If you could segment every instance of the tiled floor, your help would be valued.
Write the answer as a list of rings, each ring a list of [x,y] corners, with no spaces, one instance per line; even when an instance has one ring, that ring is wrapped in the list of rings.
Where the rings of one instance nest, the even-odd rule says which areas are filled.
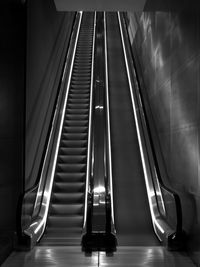
[[[129,266],[137,267],[141,266],[156,267],[190,267],[194,266],[190,259],[184,254],[181,254],[177,252],[168,252],[165,248],[161,247],[144,247],[118,247],[116,252],[112,255],[108,255],[104,252],[93,252],[91,256],[87,256],[82,252],[80,247],[35,247],[32,251],[28,252],[13,252],[9,258],[5,262],[2,267],[51,267],[53,266],[64,267],[78,267],[85,266],[89,267],[104,266],[128,267]]]

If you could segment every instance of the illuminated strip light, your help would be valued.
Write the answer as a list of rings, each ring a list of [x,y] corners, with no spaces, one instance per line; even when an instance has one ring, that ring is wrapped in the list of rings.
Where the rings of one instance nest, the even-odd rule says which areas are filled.
[[[73,53],[72,60],[70,68],[69,78],[68,80],[66,93],[64,103],[61,120],[58,138],[57,141],[55,154],[54,159],[53,166],[50,179],[50,184],[47,192],[44,192],[44,194],[46,198],[46,204],[42,203],[42,204],[44,207],[45,211],[44,215],[41,220],[37,227],[34,231],[35,235],[39,231],[42,226],[44,226],[43,231],[44,231],[45,226],[47,218],[50,200],[52,188],[55,172],[56,165],[58,152],[60,143],[61,136],[63,125],[66,107],[68,96],[71,79],[72,74],[73,66],[75,55],[78,39],[79,35],[80,27],[82,19],[82,10],[80,13],[79,25],[78,26],[77,34],[75,42],[75,47]],[[43,233],[42,231],[41,236]],[[40,238],[39,236],[38,241]],[[31,224],[30,228],[32,226]]]
[[[106,88],[106,96],[107,114],[107,120],[108,138],[108,148],[109,166],[109,170],[110,186],[111,204],[111,214],[113,223],[114,225],[114,215],[113,196],[113,186],[112,169],[112,165],[111,148],[111,144],[110,121],[110,114],[109,101],[108,82],[108,65],[107,46],[107,30],[106,19],[106,15],[104,11],[104,38],[105,56],[105,72],[106,78],[105,76]]]
[[[154,226],[154,223],[163,235],[165,232],[164,230],[157,220],[156,215],[155,217],[153,205],[151,200],[152,196],[152,194],[149,183],[148,179],[147,168],[145,160],[145,158],[143,150],[142,140],[141,140],[139,124],[137,116],[135,98],[134,100],[133,91],[130,75],[130,71],[129,70],[127,57],[124,40],[122,28],[120,14],[118,10],[118,18],[122,43],[124,55],[126,67],[128,79],[130,92],[131,96],[132,103],[134,114],[136,126],[137,133],[140,151],[141,158],[143,167],[143,169],[145,180],[147,191],[148,198],[149,202],[150,210],[153,223]],[[160,239],[159,235],[158,238]]]
[[[94,56],[95,44],[96,26],[96,11],[95,13],[94,18],[94,22],[93,39],[93,43],[92,56],[91,71],[90,90],[90,109],[89,113],[88,138],[87,157],[87,164],[86,179],[85,198],[84,217],[83,228],[85,228],[87,216],[87,203],[88,201],[87,194],[89,190],[89,186],[90,172],[91,168],[90,167],[90,160],[91,162],[90,155],[91,138],[91,134],[92,116],[93,98],[93,90],[94,64]]]

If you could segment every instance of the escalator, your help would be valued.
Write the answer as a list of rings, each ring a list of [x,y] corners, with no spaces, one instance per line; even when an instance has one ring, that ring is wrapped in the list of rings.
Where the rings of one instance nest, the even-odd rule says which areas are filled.
[[[135,96],[131,87],[131,76],[128,71],[121,19],[120,13],[86,12],[80,12],[79,26],[76,32],[76,39],[68,79],[64,84],[67,89],[61,99],[62,106],[57,110],[58,126],[54,126],[55,137],[50,138],[51,149],[47,149],[46,160],[40,181],[31,224],[23,232],[27,244],[31,249],[39,240],[39,245],[80,245],[82,232],[83,234],[82,245],[84,250],[99,250],[114,251],[116,247],[116,232],[119,246],[156,246],[160,245],[159,241],[166,242],[169,247],[178,248],[182,238],[181,210],[178,196],[160,184],[150,147],[143,114],[143,106],[140,111],[139,105],[135,108]],[[134,91],[138,90],[136,81]]]
[[[41,176],[34,207],[31,224],[23,230],[26,246],[32,247],[39,241],[38,245],[80,245],[83,228],[86,187],[86,177],[87,173],[89,117],[91,107],[91,89],[93,66],[92,67],[94,39],[94,23],[95,15],[91,12],[78,12],[75,24],[75,29],[71,41],[73,44],[72,48],[68,52],[67,60],[72,63],[65,65],[62,81],[64,93],[59,98],[54,117],[55,125],[52,129]]]
[[[46,229],[40,244],[66,244],[75,245],[80,244],[83,222],[85,195],[85,188],[87,157],[88,122],[89,115],[90,93],[91,71],[93,36],[93,25],[94,15],[85,13],[83,16],[75,57],[68,97],[68,102],[66,107],[63,128],[60,143],[53,187]]]
[[[129,89],[128,78],[127,78],[122,45],[120,38],[120,33],[117,15],[117,13],[107,13],[107,33],[108,45],[109,79],[110,100],[111,118],[111,136],[113,161],[113,177],[114,199],[116,229],[119,245],[135,246],[142,245],[160,245],[153,231],[145,184],[136,130]]]
[[[126,25],[126,14],[110,12],[106,14],[107,30],[107,36],[109,80],[111,124],[112,164],[113,164],[113,188],[115,215],[115,223],[118,241],[118,244],[122,246],[160,246],[161,243],[171,250],[176,250],[183,249],[185,241],[185,233],[182,228],[182,212],[180,199],[178,194],[164,185],[159,169],[159,164],[155,153],[145,107],[136,68]]]

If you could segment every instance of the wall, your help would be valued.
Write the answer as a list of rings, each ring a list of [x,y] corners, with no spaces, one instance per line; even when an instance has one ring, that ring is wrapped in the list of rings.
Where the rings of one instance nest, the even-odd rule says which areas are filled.
[[[91,11],[105,11],[103,10],[110,11],[118,11],[131,10],[133,11],[138,10],[142,11],[144,7],[146,0],[122,0],[124,1],[118,0],[75,0],[71,1],[61,0],[54,0],[57,10],[62,11],[72,11],[76,10]]]
[[[23,145],[24,129],[23,123],[25,80],[25,7],[18,1],[1,1],[5,3],[0,3],[0,152],[0,222],[0,264],[9,253],[12,250],[14,237],[14,233],[16,229],[16,223],[17,205],[19,197],[23,189],[23,164],[24,160],[23,155],[24,143]]]
[[[26,190],[30,188],[37,182],[41,168],[41,164],[44,154],[44,150],[47,139],[50,124],[57,95],[64,62],[71,32],[74,17],[74,13],[64,13],[56,11],[53,0],[28,0],[27,9],[27,65],[26,88],[26,161],[25,188]]]
[[[137,32],[132,45],[140,70],[140,80],[143,85],[143,94],[146,98],[146,105],[153,133],[156,148],[161,150],[161,154],[157,153],[158,157],[162,157],[164,161],[164,167],[167,173],[165,183],[174,189],[180,194],[183,207],[184,229],[187,231],[189,239],[189,248],[194,251],[198,251],[200,247],[200,155],[200,49],[200,14],[194,11],[186,12],[185,10],[173,12],[154,11],[145,11],[140,18],[136,13],[134,19],[138,21]],[[130,24],[132,24],[130,15],[129,13]]]

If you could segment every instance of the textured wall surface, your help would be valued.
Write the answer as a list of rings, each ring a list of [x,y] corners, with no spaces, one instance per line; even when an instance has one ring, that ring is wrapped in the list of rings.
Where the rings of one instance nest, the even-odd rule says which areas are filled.
[[[25,186],[27,190],[36,182],[41,165],[41,160],[43,155],[46,139],[59,86],[62,70],[71,30],[74,14],[75,13],[58,13],[55,8],[53,0],[28,0],[27,19],[27,66],[26,89],[26,173]]]
[[[156,147],[160,149],[161,155],[164,160],[165,169],[167,173],[167,179],[165,182],[180,193],[183,206],[184,226],[190,236],[192,246],[198,246],[200,223],[200,120],[200,14],[197,12],[183,12],[144,12],[140,18],[136,14],[135,16],[138,23],[138,28],[133,42],[133,46],[140,70],[140,78],[144,85],[143,89],[143,94],[146,98],[148,112],[151,124],[151,128],[154,132],[154,136]]]

